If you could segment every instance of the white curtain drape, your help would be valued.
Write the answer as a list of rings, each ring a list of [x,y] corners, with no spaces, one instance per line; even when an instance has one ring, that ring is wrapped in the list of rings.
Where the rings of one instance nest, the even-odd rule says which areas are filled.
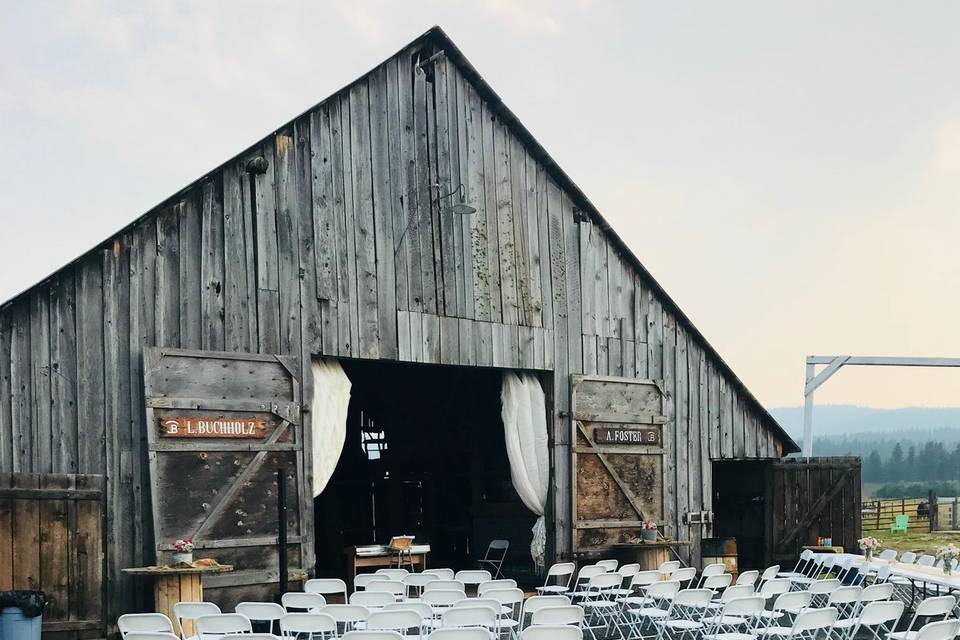
[[[549,451],[545,396],[539,381],[534,375],[524,373],[504,372],[501,396],[506,445],[513,483],[524,504],[539,517],[533,528],[533,540],[531,544],[531,554],[538,568],[544,565],[546,533],[544,516],[549,486]]]
[[[312,448],[313,466],[313,496],[319,495],[327,485],[335,470],[345,442],[347,414],[350,399],[351,383],[339,362],[331,359],[316,359],[312,361],[311,370],[313,378],[313,397],[311,405]]]

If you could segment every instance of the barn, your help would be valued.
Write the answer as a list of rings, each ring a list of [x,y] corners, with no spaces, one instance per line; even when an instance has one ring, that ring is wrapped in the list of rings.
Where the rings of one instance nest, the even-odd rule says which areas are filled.
[[[153,606],[150,582],[121,570],[168,561],[177,538],[193,538],[199,554],[235,568],[206,578],[207,598],[227,603],[276,591],[279,580],[277,470],[283,470],[289,576],[348,574],[362,548],[407,533],[431,547],[431,563],[465,566],[482,556],[490,539],[509,539],[512,572],[537,578],[529,547],[539,536],[543,560],[586,558],[637,538],[641,523],[654,520],[682,559],[696,565],[705,536],[735,536],[762,561],[772,557],[776,527],[790,527],[788,556],[813,532],[853,535],[854,521],[821,505],[807,518],[799,479],[774,498],[769,480],[808,466],[779,460],[799,449],[442,30],[434,27],[367,74],[189,185],[77,259],[0,307],[0,589],[41,587],[51,596],[47,630],[62,637],[99,637],[119,614]],[[827,469],[813,496],[859,500],[859,473]],[[543,425],[544,438],[528,440],[530,422]]]

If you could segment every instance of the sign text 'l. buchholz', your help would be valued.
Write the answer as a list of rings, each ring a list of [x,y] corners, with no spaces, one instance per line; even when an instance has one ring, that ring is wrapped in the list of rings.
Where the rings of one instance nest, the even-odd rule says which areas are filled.
[[[159,419],[160,433],[161,437],[204,438],[262,438],[266,435],[267,420],[259,417],[187,416],[164,416]]]

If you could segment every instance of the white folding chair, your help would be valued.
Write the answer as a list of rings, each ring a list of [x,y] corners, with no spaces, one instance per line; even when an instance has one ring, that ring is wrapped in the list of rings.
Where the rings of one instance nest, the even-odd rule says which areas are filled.
[[[811,594],[812,598],[811,606],[815,608],[823,606],[829,597],[829,594],[841,586],[840,580],[834,578],[828,579],[816,580],[808,586],[808,590]]]
[[[382,611],[392,611],[396,610],[409,611],[413,611],[421,617],[420,636],[424,638],[430,629],[438,626],[440,621],[435,618],[433,607],[424,602],[416,601],[407,601],[403,602],[393,603],[384,607]]]
[[[145,632],[157,632],[173,633],[174,629],[172,623],[168,617],[161,613],[144,613],[140,614],[125,614],[120,616],[117,622],[121,637],[125,639],[128,634],[134,632],[142,633]]]
[[[942,617],[944,620],[948,617],[957,603],[956,599],[951,595],[926,598],[916,606],[912,619],[905,630],[891,633],[887,636],[891,640],[914,640],[918,633],[915,629],[919,620]]]
[[[429,634],[429,640],[490,640],[490,632],[485,629],[477,628],[460,628],[456,629],[438,629]]]
[[[806,575],[805,570],[807,566],[814,558],[814,554],[812,550],[807,549],[801,553],[793,570],[791,571],[778,572],[777,577],[792,578],[800,577]]]
[[[854,618],[839,620],[835,623],[832,631],[839,640],[853,640],[861,630],[869,633],[873,640],[881,640],[895,630],[904,610],[904,603],[900,601],[889,601],[882,600],[868,602]]]
[[[324,613],[287,613],[279,622],[282,638],[299,638],[305,636],[311,640],[326,640],[334,637],[337,632],[337,621],[331,616]]]
[[[194,620],[197,632],[197,640],[220,640],[221,636],[232,634],[252,633],[251,621],[243,615],[235,613],[223,613],[201,616]]]
[[[372,580],[366,585],[365,592],[380,592],[387,593],[393,596],[395,600],[402,600],[405,596],[407,589],[406,585],[402,581],[394,580]]]
[[[493,578],[491,572],[486,570],[464,570],[456,572],[454,579],[462,583],[467,586],[476,586],[484,582],[491,581]]]
[[[570,589],[570,584],[576,567],[574,563],[555,563],[548,569],[543,586],[537,587],[539,593],[546,594],[567,593]]]
[[[449,589],[426,590],[420,597],[420,602],[426,603],[430,606],[435,617],[439,617],[445,610],[466,597],[466,594],[464,590]]]
[[[712,575],[707,577],[698,588],[710,589],[715,594],[719,591],[729,588],[733,580],[732,574],[724,573],[717,575]],[[753,590],[753,586],[749,584],[739,585],[747,587]]]
[[[371,631],[362,630],[346,632],[341,638],[341,640],[402,640],[402,636],[398,633],[393,631]]]
[[[621,576],[621,583],[619,587],[611,592],[614,597],[618,598],[630,596],[632,592],[633,579],[640,570],[640,566],[637,562],[620,566],[615,572]]]
[[[761,573],[760,578],[758,582],[758,588],[768,581],[777,578],[780,570],[780,565],[773,565],[768,567]]]
[[[220,607],[214,603],[210,602],[179,602],[174,604],[172,611],[176,622],[176,626],[180,631],[181,638],[186,638],[187,634],[184,630],[184,622],[193,622],[197,618],[204,615],[215,615],[221,613]]]
[[[424,588],[424,593],[431,591],[442,590],[449,590],[466,591],[466,584],[460,580],[450,579],[437,579],[427,583]]]
[[[438,580],[438,577],[432,574],[415,573],[407,576],[402,580],[406,588],[406,597],[410,597],[412,591],[414,597],[419,596],[429,582]]]
[[[670,613],[670,605],[682,586],[678,581],[667,580],[653,583],[645,587],[643,596],[638,603],[634,597],[625,599],[625,610],[622,614],[628,617],[629,638],[640,638],[645,627],[657,621],[667,618]]]
[[[365,606],[352,604],[329,604],[319,610],[319,613],[325,614],[333,618],[337,625],[338,629],[338,633],[356,630],[359,625],[366,621],[371,612]]]
[[[620,625],[622,618],[621,612],[622,606],[617,601],[616,592],[622,583],[621,578],[618,573],[603,573],[592,577],[587,584],[586,593],[581,602],[585,612],[584,627],[595,640],[597,639],[596,629],[604,629],[604,637],[614,630],[623,637]]]
[[[524,594],[522,590],[517,588],[507,589],[492,590],[485,593],[483,597],[495,600],[501,605],[502,609],[498,611],[498,629],[508,631],[510,636],[516,638],[520,625],[520,614],[524,600]]]
[[[745,597],[731,599],[723,604],[717,615],[705,617],[700,620],[705,626],[703,640],[733,640],[737,638],[753,638],[752,633],[765,606],[765,600],[760,596],[754,595]]]
[[[452,569],[446,568],[433,568],[435,569],[424,570],[421,574],[428,575],[433,575],[442,580],[453,580],[455,577],[455,573]]]
[[[633,577],[630,584],[630,594],[617,599],[623,605],[622,612],[631,607],[638,607],[646,604],[646,598],[642,593],[645,588],[650,585],[661,581],[662,573],[658,570],[638,571]]]
[[[410,573],[408,570],[400,568],[383,568],[376,571],[375,575],[385,576],[387,579],[397,581],[403,581]]]
[[[502,574],[502,566],[505,560],[508,550],[510,544],[508,540],[500,539],[498,540],[492,540],[489,544],[484,557],[478,561],[480,565],[488,567],[492,578],[499,578]]]
[[[265,623],[269,625],[269,631],[272,633],[276,624],[287,612],[284,607],[279,604],[271,602],[240,602],[235,607],[235,612],[248,618],[253,623]]]
[[[531,617],[531,626],[539,626],[543,625],[558,626],[560,625],[582,627],[584,623],[585,615],[583,607],[576,605],[562,605],[560,606],[552,606],[540,608],[534,611]]]
[[[960,620],[954,619],[929,623],[923,626],[916,634],[916,640],[952,640],[957,636],[960,631]]]
[[[666,561],[662,563],[657,569],[662,573],[670,574],[675,571],[681,567],[680,561],[674,560],[672,561]]]
[[[574,601],[581,599],[586,595],[586,585],[594,576],[603,574],[607,572],[605,567],[595,564],[582,566],[577,573],[574,583],[571,595]]]
[[[477,595],[482,596],[487,591],[498,589],[503,589],[516,588],[517,584],[515,580],[511,579],[498,579],[480,583],[477,587]]]
[[[757,633],[770,636],[788,636],[792,627],[793,619],[801,612],[809,608],[813,597],[809,591],[793,591],[779,594],[776,598],[770,611],[761,612],[760,617],[762,628],[758,629]],[[786,617],[785,624],[781,623]]]
[[[894,549],[885,549],[877,556],[879,560],[890,561],[897,559],[897,551]]]
[[[679,581],[685,588],[689,588],[696,577],[696,569],[692,567],[681,567],[671,572],[669,576],[671,580]]]
[[[790,640],[815,639],[822,633],[827,636],[838,618],[838,611],[830,606],[825,608],[817,608],[804,610],[797,615],[790,632],[786,637]]]
[[[284,609],[289,613],[297,611],[310,611],[318,609],[326,605],[326,601],[324,597],[318,593],[298,592],[286,592],[281,597],[281,603]]]
[[[217,640],[283,640],[275,634],[267,633],[254,632],[256,633],[229,634],[225,635]]]
[[[652,621],[658,629],[656,639],[660,640],[666,636],[673,640],[681,640],[685,635],[695,639],[705,628],[702,620],[710,602],[713,596],[713,592],[706,589],[685,589],[676,593],[666,616],[662,619]]]
[[[382,581],[383,578],[374,573],[365,573],[356,575],[353,582],[354,591],[367,588],[366,587],[369,583],[375,581]]]
[[[750,571],[745,571],[739,574],[736,580],[735,584],[740,585],[754,585],[758,582],[760,574],[758,570],[748,570]]]
[[[767,600],[769,600],[784,593],[788,593],[791,588],[791,581],[787,578],[774,578],[761,583],[759,590],[759,594]]]
[[[721,609],[730,601],[739,598],[743,598],[755,596],[764,597],[760,594],[757,594],[751,585],[731,585],[722,592],[718,600],[716,597],[707,607],[714,610]]]
[[[571,626],[538,626],[525,629],[521,636],[521,640],[582,640],[583,636],[583,632],[580,628]]]
[[[915,564],[920,567],[933,567],[936,561],[935,556],[927,554],[923,554],[917,559]]]
[[[725,565],[721,563],[712,563],[714,564],[709,564],[704,567],[701,572],[697,587],[701,587],[704,581],[711,576],[720,575],[725,573]]]
[[[462,628],[477,627],[485,629],[491,632],[496,631],[499,627],[498,623],[499,615],[497,610],[487,606],[475,606],[473,607],[453,607],[443,612],[440,620],[441,628]]]
[[[538,611],[545,608],[570,606],[572,601],[565,595],[555,594],[557,595],[540,595],[527,598],[524,602],[521,611],[521,628],[528,626],[531,623],[529,619]]]
[[[410,629],[416,629],[419,637],[423,624],[423,616],[413,609],[399,609],[397,610],[384,610],[372,612],[366,621],[365,626],[367,630],[380,631],[394,631],[406,638]]]
[[[600,560],[595,563],[596,565],[601,566],[608,572],[612,572],[617,570],[619,563],[616,559],[603,559],[605,560]]]
[[[171,632],[130,632],[126,635],[122,636],[123,640],[181,640],[180,637]]]
[[[890,600],[893,596],[894,590],[894,585],[888,583],[880,582],[864,587],[860,596],[860,604],[863,605],[870,602]]]
[[[324,596],[326,600],[329,600],[328,596],[335,595],[341,597],[342,603],[346,603],[348,594],[346,584],[343,580],[334,578],[319,578],[307,580],[304,584],[304,592],[316,593]]]
[[[838,610],[839,620],[852,618],[858,613],[860,600],[863,590],[861,586],[839,586],[830,593],[827,600],[827,607],[834,607]]]
[[[396,597],[391,593],[384,591],[357,591],[350,595],[349,604],[363,606],[370,610],[380,609],[389,604],[397,602]]]

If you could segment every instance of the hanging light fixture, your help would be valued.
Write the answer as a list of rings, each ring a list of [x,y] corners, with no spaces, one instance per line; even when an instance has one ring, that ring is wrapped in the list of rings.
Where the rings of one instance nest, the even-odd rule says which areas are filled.
[[[441,215],[459,215],[464,216],[476,213],[478,209],[466,202],[463,183],[460,183],[458,187],[452,191],[445,194],[441,193],[441,186],[438,182],[430,185],[430,188],[438,191],[437,201],[436,203]],[[408,223],[396,241],[394,252],[396,256],[402,241],[412,226],[419,221],[418,215],[412,214],[409,218]],[[443,205],[442,201],[459,194],[457,201],[452,203],[447,206]]]
[[[464,186],[461,182],[456,189],[446,194],[438,194],[438,205],[440,205],[440,201],[450,197],[459,193],[458,201],[451,204],[445,209],[441,208],[441,212],[446,213],[451,213],[457,215],[469,215],[476,213],[477,209],[466,202],[464,194]],[[437,183],[430,186],[440,192],[441,186]]]

